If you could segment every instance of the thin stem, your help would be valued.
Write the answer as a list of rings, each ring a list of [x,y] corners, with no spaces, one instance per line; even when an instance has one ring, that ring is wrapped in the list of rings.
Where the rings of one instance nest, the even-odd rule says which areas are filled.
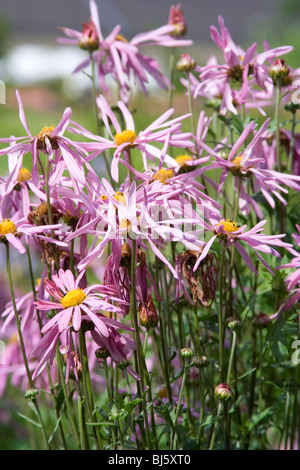
[[[281,154],[280,149],[281,146],[280,141],[280,125],[279,114],[280,110],[281,90],[281,80],[282,79],[278,78],[276,83],[275,90],[275,111],[276,133],[276,151],[278,167],[279,172],[283,171],[282,170]]]
[[[210,444],[209,446],[209,450],[213,450],[214,443],[216,435],[217,427],[217,425],[219,421],[221,414],[223,406],[222,407],[222,402],[219,402],[218,407],[217,413],[216,420],[214,424],[213,432],[211,438]]]
[[[181,405],[183,394],[185,388],[185,384],[187,376],[187,369],[186,358],[184,358],[183,374],[181,386],[175,416],[173,424],[173,430],[170,450],[173,450],[175,441],[176,431],[177,422],[179,417],[179,414],[181,409]]]
[[[56,356],[61,382],[62,387],[64,395],[65,401],[70,419],[76,442],[79,448],[80,448],[80,437],[78,431],[76,422],[74,417],[73,412],[66,385],[65,380],[65,378],[63,368],[63,364],[61,354],[59,350],[59,345],[57,345],[57,352]]]
[[[200,416],[199,421],[200,425],[199,434],[198,449],[201,450],[204,431],[204,427],[202,426],[201,426],[204,416],[205,395],[205,391],[204,388],[205,384],[204,377],[204,370],[200,368],[199,373],[199,382],[201,401]]]
[[[53,221],[51,205],[50,199],[49,178],[49,156],[47,151],[46,153],[45,174],[45,181],[46,195],[48,214],[49,224],[53,226]],[[58,256],[57,247],[58,246],[54,245],[54,250],[55,268],[58,272],[59,266],[59,260]],[[51,231],[51,237],[55,239],[53,228]]]
[[[189,74],[187,71],[186,76],[187,80],[188,98],[188,103],[189,113],[191,114],[190,118],[191,128],[193,136],[196,136],[195,129],[194,121],[193,108],[193,100],[191,90],[191,86],[190,81]]]
[[[9,243],[7,242],[5,243],[6,249],[6,264],[7,272],[10,294],[12,302],[15,319],[21,351],[24,363],[29,385],[31,389],[35,388],[32,378],[27,358],[25,346],[21,326],[21,320],[18,313],[15,299],[11,269],[10,262],[10,258]],[[44,442],[47,450],[50,450],[50,446],[48,440],[45,428],[36,398],[30,399],[33,404],[40,424]]]
[[[86,347],[85,334],[80,327],[79,333],[80,355],[80,359],[82,367],[82,375],[83,385],[89,418],[89,422],[93,422],[94,416],[94,405],[93,396],[90,378],[87,353]],[[93,426],[93,431],[95,436],[96,444],[98,450],[102,450],[103,446],[102,445],[102,440],[99,428],[99,426]]]
[[[29,272],[34,301],[38,300],[37,299],[33,270],[30,250],[29,245],[26,245],[26,249],[28,262]],[[53,385],[49,367],[49,364],[47,364],[47,370],[49,386],[51,396],[55,410],[57,421],[59,418],[59,411],[58,413],[56,398],[53,391]],[[62,425],[61,421],[59,421],[59,431],[63,447],[66,451],[67,447],[66,442]],[[36,313],[40,331],[42,330],[42,324],[38,309],[36,309]],[[41,332],[41,338],[43,335]]]
[[[174,71],[175,53],[175,49],[176,48],[172,47],[170,56],[169,65],[170,78],[169,91],[168,109],[172,108],[173,102],[173,89],[174,75]]]
[[[262,328],[260,328],[259,331],[259,378],[260,376],[259,385],[259,412],[263,412],[263,339]]]
[[[134,238],[132,241],[131,270],[131,292],[130,311],[132,322],[134,326],[135,334],[135,340],[137,345],[137,349],[136,353],[137,361],[136,365],[140,379],[140,385],[139,394],[142,401],[142,406],[144,415],[145,425],[148,447],[150,450],[152,446],[151,442],[149,429],[144,391],[144,377],[145,369],[144,371],[143,349],[139,332],[139,328],[137,311],[136,298],[136,276],[135,272],[136,268],[136,241]]]
[[[287,170],[288,174],[291,174],[292,170],[293,160],[294,149],[295,141],[295,136],[296,118],[296,114],[294,111],[292,114],[292,119],[291,136],[289,153],[288,160],[288,166]]]
[[[95,76],[95,63],[92,56],[92,51],[90,54],[91,71],[92,91],[93,99],[93,103],[95,118],[97,130],[99,137],[101,134],[101,129],[100,122],[98,114],[99,114],[96,98],[97,98],[97,94]],[[114,182],[111,175],[109,159],[108,155],[106,150],[103,152],[105,165],[107,174],[110,180],[111,185],[114,187]]]
[[[228,385],[230,384],[231,374],[233,362],[235,350],[236,342],[236,338],[237,336],[235,331],[232,331],[232,335],[231,348],[229,362],[227,374],[227,378],[226,382]]]
[[[221,261],[220,266],[220,270],[219,293],[219,347],[219,355],[220,369],[221,383],[224,382],[224,374],[223,359],[224,361],[223,354],[223,299],[223,282],[225,262],[225,245],[223,242],[222,246]]]

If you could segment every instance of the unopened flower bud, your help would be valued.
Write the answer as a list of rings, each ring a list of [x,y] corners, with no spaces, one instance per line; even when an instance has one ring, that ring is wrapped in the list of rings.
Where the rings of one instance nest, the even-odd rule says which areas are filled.
[[[95,26],[93,22],[91,20],[90,22],[82,24],[83,28],[82,33],[78,41],[78,44],[81,49],[91,51],[98,49],[99,45],[99,39],[97,31]]]
[[[193,365],[198,369],[200,369],[208,367],[210,364],[210,363],[209,359],[205,356],[198,356],[193,359]]]
[[[105,359],[109,357],[110,355],[110,354],[107,348],[103,347],[95,350],[95,355],[97,359]]]
[[[196,66],[196,62],[192,58],[190,55],[186,54],[182,54],[180,60],[177,62],[176,67],[179,72],[189,72],[194,70]]]
[[[170,8],[168,24],[174,25],[175,27],[174,32],[173,30],[172,35],[178,37],[183,36],[185,35],[187,31],[187,27],[186,20],[181,9],[180,8],[180,3],[176,6],[172,5]]]
[[[182,348],[181,351],[181,356],[185,358],[192,357],[194,354],[191,348]]]
[[[223,401],[227,401],[231,399],[233,395],[233,392],[231,388],[228,384],[224,383],[220,384],[215,388],[215,394],[216,398]]]
[[[151,328],[155,328],[157,325],[159,321],[159,317],[156,310],[155,306],[151,298],[148,301],[146,306],[142,305],[141,306],[139,312],[139,321],[140,325],[148,329]]]
[[[30,389],[26,390],[25,395],[24,395],[26,399],[32,400],[33,399],[39,394],[39,391],[37,389],[33,388],[34,389]]]
[[[293,114],[295,114],[298,109],[299,111],[300,107],[300,104],[295,102],[291,102],[287,103],[284,107],[285,110],[289,111]]]
[[[230,330],[234,330],[234,331],[242,328],[242,324],[243,325],[241,321],[233,318],[231,317],[232,318],[228,318],[227,322],[227,326]]]
[[[278,59],[273,62],[269,68],[268,73],[269,75],[272,79],[274,84],[276,84],[277,80],[286,77],[289,73],[289,68],[286,63],[283,59]]]
[[[257,326],[259,328],[266,328],[271,320],[269,316],[266,314],[262,312],[260,312],[253,320],[253,325]]]
[[[126,368],[132,364],[132,362],[131,361],[127,359],[124,359],[122,360],[117,363],[117,367],[121,370],[125,370]]]

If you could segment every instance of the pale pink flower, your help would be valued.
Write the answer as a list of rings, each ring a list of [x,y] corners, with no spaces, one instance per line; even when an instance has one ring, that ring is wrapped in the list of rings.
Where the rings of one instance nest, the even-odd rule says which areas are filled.
[[[281,240],[286,234],[270,235],[260,233],[267,221],[263,220],[261,221],[248,231],[246,231],[247,225],[239,226],[236,221],[231,221],[228,219],[217,219],[212,216],[208,218],[208,223],[204,221],[204,229],[212,233],[212,236],[203,249],[194,266],[194,270],[195,272],[201,262],[207,255],[214,241],[218,239],[222,242],[226,242],[226,247],[229,247],[233,244],[242,257],[249,269],[253,272],[258,275],[257,269],[254,266],[250,256],[243,246],[244,243],[251,248],[255,252],[259,259],[272,275],[274,274],[272,269],[261,255],[259,252],[270,254],[276,257],[281,257],[280,253],[271,246],[276,246],[288,249],[292,247],[292,245]]]
[[[45,324],[42,330],[43,334],[57,324],[59,328],[60,333],[67,329],[70,321],[75,331],[79,330],[82,322],[82,318],[87,318],[95,324],[95,325],[104,336],[108,337],[109,333],[106,325],[117,326],[121,327],[120,323],[104,316],[93,312],[100,310],[118,313],[122,313],[122,309],[113,305],[110,301],[115,301],[122,305],[123,301],[114,297],[114,290],[108,286],[94,285],[83,288],[80,287],[80,282],[85,273],[84,269],[75,280],[73,273],[69,270],[65,271],[61,268],[57,275],[53,275],[51,280],[45,279],[45,289],[56,301],[38,299],[36,303],[37,309],[43,311],[48,311],[54,309],[59,311],[56,315]]]
[[[107,149],[113,149],[114,153],[111,166],[111,173],[114,180],[118,183],[119,175],[118,166],[123,150],[125,153],[132,148],[138,148],[142,154],[144,167],[147,171],[148,167],[147,160],[153,158],[157,152],[150,143],[163,143],[165,148],[169,145],[179,147],[191,147],[194,145],[190,139],[192,135],[191,133],[184,133],[180,131],[183,120],[187,118],[189,114],[185,115],[169,120],[170,116],[174,113],[174,109],[170,109],[164,113],[145,129],[137,133],[133,117],[129,110],[123,102],[119,101],[118,106],[123,116],[125,124],[125,129],[122,128],[104,96],[100,95],[97,99],[97,104],[100,110],[103,121],[111,139],[98,136],[86,131],[80,126],[73,122],[74,127],[71,130],[95,141],[83,144],[85,149],[92,152],[89,158],[94,158]],[[111,124],[115,130],[115,134],[111,131]]]
[[[46,225],[36,226],[29,223],[27,219],[22,216],[21,211],[18,211],[9,218],[3,218],[0,222],[0,242],[8,242],[22,254],[25,253],[26,249],[20,240],[20,238],[23,234],[27,240],[27,236],[28,237],[38,238],[62,246],[67,246],[66,243],[47,236],[44,234],[58,229],[62,227],[62,224]]]

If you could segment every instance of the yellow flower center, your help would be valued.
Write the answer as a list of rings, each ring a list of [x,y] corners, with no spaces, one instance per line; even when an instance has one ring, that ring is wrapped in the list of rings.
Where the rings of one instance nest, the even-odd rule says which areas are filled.
[[[131,222],[127,219],[122,219],[119,224],[119,228],[122,229],[130,230],[131,228]]]
[[[234,158],[231,163],[237,168],[239,169],[241,168],[241,164],[242,156],[238,156]]]
[[[48,127],[50,126],[47,126],[43,127],[43,128],[38,135],[39,140],[40,139],[42,139],[44,140],[46,136],[49,138],[51,134],[54,129],[54,126]]]
[[[39,133],[37,136],[37,145],[39,149],[45,149],[45,138],[47,137],[49,140],[53,149],[57,149],[58,147],[58,145],[55,138],[50,138],[51,134],[55,127],[56,126],[50,126],[52,127],[46,126],[39,132]]]
[[[117,146],[119,146],[125,143],[132,145],[137,137],[136,133],[134,131],[125,129],[127,130],[124,130],[119,133],[115,134],[115,135],[114,139]]]
[[[17,182],[25,182],[31,179],[32,175],[31,175],[30,171],[25,168],[21,168],[23,169],[20,169],[17,180],[19,181]]]
[[[8,343],[10,344],[14,344],[19,342],[19,337],[17,332],[15,333],[9,338]]]
[[[0,223],[0,235],[3,236],[9,233],[14,234],[17,232],[17,228],[15,224],[9,219],[3,219]]]
[[[166,184],[166,181],[174,176],[173,170],[171,169],[167,170],[162,168],[156,172],[153,177],[153,180],[163,182],[161,183]]]
[[[189,155],[187,154],[183,154],[185,155],[179,155],[177,158],[176,156],[176,161],[180,167],[181,166],[182,166],[186,164],[187,162],[192,161],[193,158]]]
[[[216,226],[216,227],[223,226],[225,232],[227,232],[227,234],[237,231],[239,228],[239,224],[238,226],[237,222],[229,220],[230,219],[222,219]]]
[[[86,297],[86,295],[83,291],[83,290],[79,288],[68,292],[60,301],[62,305],[66,308],[74,307],[79,305],[83,302]]]
[[[128,41],[122,34],[118,34],[115,39],[119,41],[125,42],[128,43]]]
[[[106,199],[107,201],[107,196],[106,195],[102,195],[100,196],[101,200],[105,201]]]
[[[125,206],[126,204],[126,199],[124,193],[120,192],[116,192],[113,197],[120,203],[124,204]]]

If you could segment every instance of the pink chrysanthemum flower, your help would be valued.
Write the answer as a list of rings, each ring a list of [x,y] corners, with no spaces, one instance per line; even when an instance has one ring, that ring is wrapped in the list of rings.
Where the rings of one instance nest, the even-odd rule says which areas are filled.
[[[113,305],[110,301],[115,301],[122,305],[123,301],[114,297],[114,292],[109,286],[93,285],[83,288],[80,287],[80,281],[85,273],[84,269],[76,279],[70,270],[65,271],[61,268],[57,275],[52,275],[52,281],[45,279],[45,288],[49,294],[56,300],[54,301],[38,299],[36,303],[37,309],[43,311],[58,310],[58,313],[44,325],[42,332],[44,333],[57,324],[59,328],[59,332],[63,332],[71,324],[76,332],[81,328],[82,319],[87,317],[99,330],[106,338],[110,335],[106,325],[117,326],[121,326],[120,323],[95,312],[100,310],[118,313],[122,313],[121,308]]]
[[[300,253],[293,248],[289,250],[293,256],[291,261],[280,266],[276,269],[291,268],[293,271],[287,276],[286,281],[287,290],[289,291],[290,296],[286,299],[284,307],[285,309],[289,309],[299,301],[300,297]],[[300,247],[300,226],[296,224],[296,226],[298,233],[295,233],[292,235],[295,241],[298,248]]]
[[[248,124],[240,136],[229,151],[226,159],[218,151],[210,149],[205,143],[199,141],[199,145],[211,155],[215,157],[215,161],[206,169],[208,170],[222,168],[218,190],[220,192],[229,174],[232,174],[235,178],[235,186],[236,192],[240,183],[239,204],[240,212],[249,213],[249,204],[251,205],[259,218],[263,218],[263,214],[259,205],[249,193],[246,183],[250,177],[253,183],[253,190],[255,194],[260,191],[270,206],[274,209],[275,205],[274,196],[286,206],[287,203],[280,193],[289,193],[284,185],[300,192],[300,177],[297,175],[292,175],[283,173],[267,168],[267,164],[265,159],[261,152],[262,140],[266,132],[270,119],[267,119],[251,140],[246,143],[246,141],[255,129],[256,125],[253,121]]]
[[[9,243],[15,248],[22,254],[25,253],[26,250],[19,238],[23,235],[32,237],[36,237],[61,246],[68,246],[65,242],[60,241],[47,236],[43,233],[48,233],[54,230],[61,228],[62,226],[61,224],[51,225],[46,225],[36,226],[32,225],[21,215],[21,211],[19,211],[9,218],[4,218],[0,219],[0,242]]]
[[[131,113],[123,102],[118,102],[118,106],[123,116],[125,124],[125,129],[122,128],[104,96],[100,95],[97,99],[97,104],[101,112],[103,121],[112,140],[100,136],[94,135],[74,123],[73,132],[77,132],[95,141],[84,145],[85,150],[92,151],[91,159],[108,149],[114,149],[114,153],[111,166],[111,172],[113,179],[118,182],[119,175],[118,166],[123,150],[125,153],[132,148],[137,148],[141,151],[144,165],[146,170],[148,169],[147,159],[152,158],[156,155],[157,149],[153,150],[153,146],[149,143],[162,143],[181,148],[190,147],[194,145],[190,139],[192,135],[191,133],[182,133],[180,130],[183,120],[187,118],[189,114],[168,120],[173,113],[175,109],[170,109],[157,119],[144,130],[136,133],[135,123]],[[110,124],[114,127],[115,133],[112,132]]]
[[[200,82],[193,92],[195,97],[205,89],[213,82],[222,89],[222,102],[220,108],[220,113],[225,115],[227,111],[237,114],[236,108],[234,104],[234,99],[237,95],[234,92],[234,87],[232,87],[232,82],[239,83],[241,93],[239,97],[240,104],[246,102],[250,87],[248,76],[253,76],[255,80],[252,84],[258,86],[265,91],[273,86],[270,78],[268,74],[268,68],[265,64],[266,61],[271,61],[280,56],[288,53],[294,49],[290,46],[284,46],[265,51],[259,54],[256,53],[257,43],[253,44],[245,51],[233,41],[228,30],[225,26],[223,18],[219,15],[219,20],[220,34],[215,26],[211,26],[210,31],[212,40],[217,44],[224,54],[225,63],[221,65],[217,64],[212,64],[200,68]]]
[[[168,24],[154,30],[145,33],[141,33],[137,35],[129,41],[120,33],[121,28],[118,24],[107,37],[104,37],[101,28],[99,14],[95,0],[90,0],[90,21],[83,24],[83,30],[79,31],[69,28],[61,27],[60,29],[69,37],[57,39],[59,43],[76,45],[90,52],[89,57],[78,65],[74,71],[75,73],[87,67],[91,61],[96,62],[98,69],[98,74],[101,87],[105,93],[110,93],[105,81],[106,76],[109,75],[120,85],[120,94],[123,101],[127,103],[132,87],[130,81],[132,76],[145,94],[147,94],[148,74],[154,78],[158,85],[164,89],[168,88],[169,82],[162,72],[158,62],[152,58],[143,54],[138,50],[142,46],[156,45],[167,47],[185,47],[191,45],[193,41],[174,38],[172,35],[177,29],[176,24]]]
[[[280,257],[280,253],[271,246],[276,246],[288,249],[292,247],[292,245],[281,240],[286,234],[270,235],[260,233],[267,221],[264,220],[255,225],[252,229],[246,231],[247,225],[239,226],[236,221],[232,221],[228,219],[216,219],[210,216],[209,223],[204,222],[204,230],[212,232],[213,235],[208,242],[207,242],[194,266],[194,270],[195,272],[201,262],[207,255],[214,241],[218,239],[226,243],[226,247],[229,247],[233,244],[242,257],[249,269],[256,274],[259,274],[254,266],[250,256],[242,245],[244,244],[248,245],[256,254],[265,267],[268,269],[271,274],[274,274],[272,269],[260,254],[259,252],[270,254],[276,257]]]
[[[52,173],[56,173],[56,182],[67,168],[75,189],[86,184],[87,178],[84,171],[84,165],[88,164],[85,158],[86,153],[78,142],[73,141],[64,135],[65,131],[69,125],[72,112],[71,108],[66,108],[63,114],[61,121],[55,126],[44,126],[37,135],[32,135],[27,123],[23,106],[20,94],[17,89],[16,92],[19,108],[19,115],[22,124],[27,133],[27,136],[21,137],[0,138],[0,143],[9,143],[9,146],[0,150],[0,155],[8,154],[9,163],[12,168],[15,164],[20,171],[22,165],[23,159],[26,153],[31,152],[32,158],[32,167],[31,172],[33,181],[37,182],[39,179],[39,172],[38,163],[40,160],[40,153],[48,153],[51,164],[55,169]],[[92,171],[90,166],[88,170]]]

